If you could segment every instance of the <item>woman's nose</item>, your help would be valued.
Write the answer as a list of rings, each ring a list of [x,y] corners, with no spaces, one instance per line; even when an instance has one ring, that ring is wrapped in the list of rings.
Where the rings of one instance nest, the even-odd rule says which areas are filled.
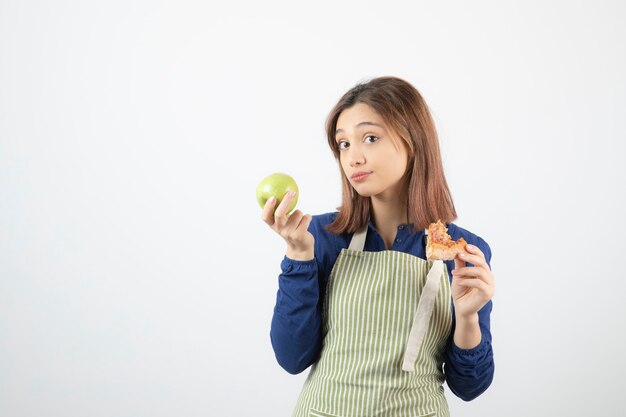
[[[354,167],[360,165],[362,165],[365,161],[364,155],[359,151],[355,149],[350,149],[349,156],[349,160],[350,166]]]

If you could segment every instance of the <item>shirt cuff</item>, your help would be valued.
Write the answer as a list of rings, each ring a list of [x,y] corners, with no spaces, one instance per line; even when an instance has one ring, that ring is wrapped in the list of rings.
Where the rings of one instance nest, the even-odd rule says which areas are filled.
[[[463,349],[459,347],[452,340],[451,347],[451,354],[455,356],[461,362],[470,364],[474,364],[478,362],[487,355],[490,349],[490,341],[482,337],[480,343],[476,347],[469,349]]]
[[[306,261],[296,260],[289,258],[285,255],[281,263],[281,268],[283,272],[289,272],[295,269],[296,270],[310,269],[316,267],[316,260],[315,258]]]

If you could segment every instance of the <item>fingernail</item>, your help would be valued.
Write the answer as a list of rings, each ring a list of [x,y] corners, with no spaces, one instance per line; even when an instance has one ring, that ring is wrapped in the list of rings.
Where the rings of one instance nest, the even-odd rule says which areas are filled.
[[[460,253],[459,256],[463,258],[467,257],[466,256],[466,254],[464,253]]]
[[[471,250],[472,249],[474,249],[474,246],[469,244],[465,246],[467,247],[467,248]]]
[[[273,204],[275,201],[276,200],[275,197],[270,197],[270,199],[268,201],[269,204]]]
[[[295,191],[291,191],[290,193],[289,191],[289,197],[293,198],[295,195],[296,194]]]

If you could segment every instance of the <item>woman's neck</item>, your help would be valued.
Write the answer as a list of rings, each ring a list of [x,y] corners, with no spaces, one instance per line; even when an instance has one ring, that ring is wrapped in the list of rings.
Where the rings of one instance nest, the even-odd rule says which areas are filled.
[[[377,230],[384,242],[387,250],[391,250],[393,246],[394,241],[396,238],[398,226],[407,222],[407,206],[396,200],[390,200],[386,201],[372,196],[372,209],[371,218]]]
[[[384,199],[377,196],[371,196],[371,203],[372,209],[371,218],[379,231],[395,231],[399,225],[408,223],[408,215],[406,203],[396,198],[392,199]]]

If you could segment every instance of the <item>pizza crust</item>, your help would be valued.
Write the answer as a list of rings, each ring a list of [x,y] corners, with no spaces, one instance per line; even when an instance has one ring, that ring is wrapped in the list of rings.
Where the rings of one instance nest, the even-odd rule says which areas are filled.
[[[452,260],[456,257],[458,253],[464,252],[467,243],[462,237],[451,246],[447,246],[443,244],[429,242],[426,247],[426,256],[428,260]]]

